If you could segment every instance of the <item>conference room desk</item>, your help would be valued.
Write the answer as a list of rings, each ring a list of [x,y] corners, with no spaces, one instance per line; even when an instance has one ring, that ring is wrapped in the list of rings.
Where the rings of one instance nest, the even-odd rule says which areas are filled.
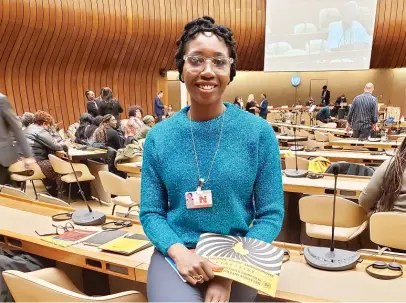
[[[334,176],[329,174],[324,174],[324,177],[319,179],[311,179],[306,177],[302,178],[294,178],[288,177],[283,173],[282,179],[284,192],[299,193],[313,195],[330,195],[334,194]],[[337,182],[337,195],[347,198],[358,198],[361,192],[366,186],[371,178],[369,177],[339,175]]]
[[[349,137],[352,135],[345,130],[346,129],[330,128],[322,127],[318,127],[303,125],[292,124],[275,122],[270,122],[271,126],[276,127],[280,129],[283,127],[292,127],[297,129],[301,129],[314,133],[314,131],[327,132],[344,137]]]
[[[292,136],[280,135],[276,135],[277,139],[278,139],[279,143],[281,143],[285,145],[289,144],[287,143],[296,142],[294,141],[299,142],[308,141],[308,139],[307,137],[295,136],[297,137]]]
[[[396,148],[401,145],[402,141],[395,141],[379,142],[361,141],[357,139],[345,139],[341,140],[332,141],[328,144],[331,146],[338,146],[346,148],[344,147],[356,146],[368,148],[385,149],[391,149]]]
[[[142,162],[130,162],[126,163],[121,163],[117,164],[117,169],[126,173],[130,177],[140,177],[141,175],[141,170]]]
[[[102,149],[82,150],[72,147],[74,148],[70,148],[68,152],[70,160],[73,162],[77,162],[90,159],[95,159],[106,158],[107,156],[107,150]],[[64,151],[56,151],[56,156],[63,159],[69,159]]]
[[[18,249],[69,264],[138,282],[146,283],[149,264],[153,249],[152,247],[130,256],[123,256],[116,254],[101,252],[95,247],[78,244],[66,248],[42,241],[35,231],[44,232],[53,230],[51,215],[69,210],[67,208],[43,203],[36,201],[31,201],[6,195],[0,193],[0,245],[9,249]],[[310,302],[333,301],[350,301],[354,302],[367,301],[406,301],[406,294],[403,287],[406,287],[406,278],[402,277],[396,280],[386,281],[374,279],[364,272],[366,266],[375,261],[393,262],[393,256],[376,256],[376,252],[360,252],[363,262],[358,264],[355,269],[343,272],[328,272],[315,269],[307,265],[301,253],[304,246],[278,242],[273,242],[274,246],[290,250],[291,259],[283,264],[275,299],[283,301]],[[142,227],[134,222],[134,226],[127,231],[142,233]],[[406,262],[406,255],[398,255],[395,260],[405,266]],[[108,219],[114,218],[108,215]],[[91,229],[96,227],[86,227]]]
[[[371,155],[370,152],[354,151],[337,151],[319,150],[311,152],[301,151],[297,151],[297,155],[304,158],[317,157],[323,157],[333,162],[343,161],[355,163],[370,164],[380,164],[388,159],[392,158],[387,155]],[[294,151],[286,150],[280,150],[281,159],[285,158],[285,154],[290,153],[294,155],[295,153]]]

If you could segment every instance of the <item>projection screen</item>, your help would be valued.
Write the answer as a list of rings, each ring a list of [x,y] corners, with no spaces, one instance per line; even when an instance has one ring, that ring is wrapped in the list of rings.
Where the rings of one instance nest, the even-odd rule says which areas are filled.
[[[375,21],[377,0],[359,0],[355,1],[341,0],[267,0],[266,16],[265,57],[264,71],[314,71],[337,70],[360,70],[369,69],[370,65],[371,52]]]

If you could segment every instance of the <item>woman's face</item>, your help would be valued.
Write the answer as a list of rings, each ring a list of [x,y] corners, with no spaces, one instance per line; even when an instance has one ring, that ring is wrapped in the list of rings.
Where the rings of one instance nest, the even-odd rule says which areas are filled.
[[[138,108],[135,113],[135,116],[138,118],[142,118],[142,115],[140,110]]]
[[[117,126],[117,121],[115,117],[113,117],[109,120],[108,124],[111,125],[109,126],[115,129]]]
[[[172,106],[170,104],[168,107],[169,112],[170,111],[172,111]]]
[[[228,84],[230,79],[230,68],[231,64],[229,62],[224,66],[212,64],[212,61],[207,61],[201,65],[191,64],[197,60],[186,60],[183,69],[183,78],[192,101],[202,105],[210,104],[221,101],[222,95]],[[196,35],[194,39],[188,42],[185,49],[185,55],[190,56],[196,56],[208,58],[229,58],[229,51],[224,41],[211,32],[204,32]]]

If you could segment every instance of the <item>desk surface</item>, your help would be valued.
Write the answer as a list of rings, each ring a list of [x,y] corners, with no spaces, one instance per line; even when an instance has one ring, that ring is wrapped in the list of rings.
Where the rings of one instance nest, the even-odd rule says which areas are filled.
[[[66,208],[15,198],[0,193],[0,235],[4,237],[6,247],[21,248],[25,251],[51,258],[62,262],[145,283],[147,279],[147,273],[153,248],[148,249],[130,256],[122,256],[114,254],[100,252],[97,248],[80,244],[67,248],[63,248],[43,241],[35,234],[35,230],[48,231],[51,227],[51,215],[66,210]],[[274,245],[290,250],[291,259],[283,265],[277,290],[276,299],[304,302],[329,301],[406,301],[406,294],[403,287],[406,287],[406,277],[390,281],[377,280],[367,275],[364,271],[366,266],[376,260],[391,262],[394,257],[384,256],[375,256],[374,252],[361,253],[363,260],[355,269],[343,272],[327,272],[314,269],[307,265],[303,257],[300,253],[302,246],[275,242]],[[406,265],[406,256],[397,256],[396,261]],[[135,225],[129,231],[142,232],[141,226]],[[117,273],[118,268],[122,270],[128,270],[128,274]],[[100,267],[92,266],[94,262],[100,262]],[[19,224],[19,222],[30,222],[30,224]]]
[[[302,178],[293,178],[283,175],[282,179],[285,192],[291,192],[317,195],[330,194],[334,194],[334,177],[331,175],[324,175],[324,177],[320,179],[311,179],[306,177]],[[338,175],[337,186],[338,195],[347,198],[358,198],[361,192],[366,186],[371,178],[369,177],[359,177]]]
[[[371,155],[370,152],[361,152],[337,151],[320,150],[312,152],[301,151],[297,151],[297,155],[301,157],[307,158],[312,157],[323,157],[328,159],[333,162],[344,161],[355,163],[369,163],[373,162],[376,163],[380,163],[385,161],[391,157],[387,155]],[[285,150],[280,150],[281,158],[284,158],[286,153],[291,152],[289,153],[295,154],[295,151]]]
[[[68,152],[69,156],[71,160],[83,160],[99,158],[106,158],[107,156],[107,150],[102,149],[86,150],[82,150],[74,148],[70,148]],[[57,151],[56,154],[58,157],[66,159],[66,153],[63,151]]]
[[[117,164],[117,169],[120,171],[122,171],[135,176],[139,176],[141,172],[142,162],[131,162],[127,163],[121,163]]]
[[[309,139],[306,137],[296,136],[296,139],[294,136],[290,136],[276,135],[278,141],[285,142],[295,142],[295,141],[299,142],[303,141],[307,141]]]
[[[329,145],[332,146],[344,146],[342,147],[351,146],[360,146],[368,148],[396,148],[401,145],[402,141],[395,141],[379,142],[361,141],[357,139],[345,139],[341,140],[331,141]]]
[[[328,132],[339,135],[348,137],[352,135],[345,131],[345,129],[331,128],[322,127],[318,127],[303,125],[290,124],[286,123],[271,122],[269,123],[273,126],[280,127],[294,127],[294,128],[306,130],[312,132],[317,131],[324,132]]]

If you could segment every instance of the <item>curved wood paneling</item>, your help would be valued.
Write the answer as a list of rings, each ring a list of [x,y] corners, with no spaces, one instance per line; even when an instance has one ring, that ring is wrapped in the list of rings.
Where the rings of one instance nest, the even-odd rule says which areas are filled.
[[[102,86],[109,86],[126,109],[133,104],[140,104],[151,114],[153,99],[158,89],[159,70],[175,69],[174,58],[176,47],[175,42],[187,21],[202,15],[209,15],[234,30],[237,45],[239,70],[263,70],[266,0],[70,0],[1,0],[0,7],[0,91],[8,95],[18,114],[39,109],[50,111],[65,126],[77,120],[81,112],[85,111],[84,90],[91,89],[98,93]],[[402,67],[406,65],[406,10],[406,4],[401,0],[379,0],[376,21],[371,67],[376,68]]]

